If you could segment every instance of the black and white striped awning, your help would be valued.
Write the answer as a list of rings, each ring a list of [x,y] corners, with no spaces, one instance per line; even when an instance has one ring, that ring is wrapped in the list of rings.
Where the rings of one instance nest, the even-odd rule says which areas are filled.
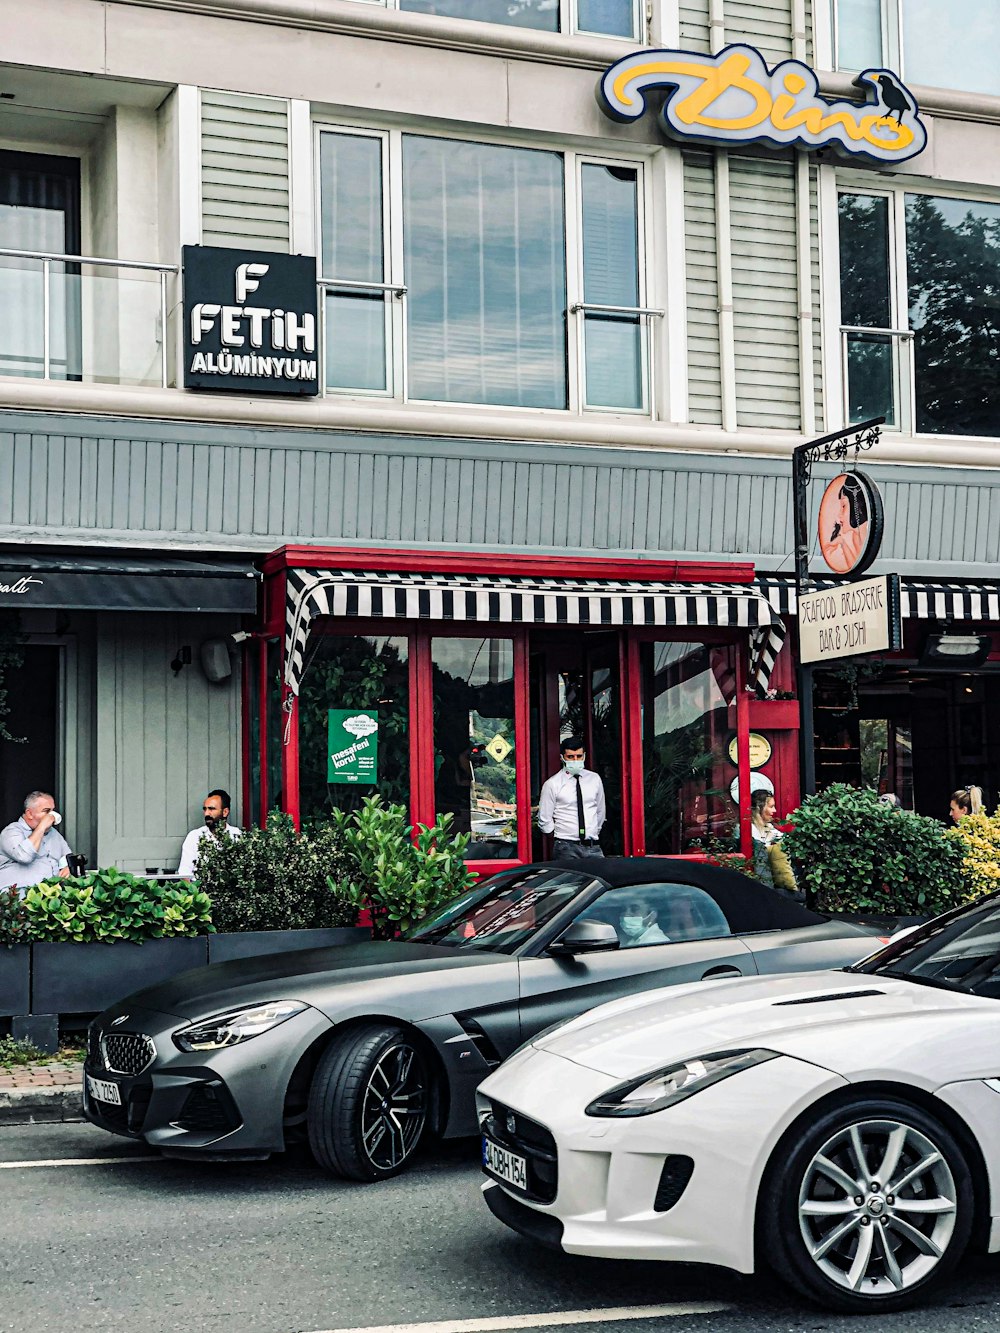
[[[934,582],[901,578],[901,612],[904,619],[955,621],[1000,621],[1000,582],[978,584]],[[755,585],[768,600],[775,611],[784,616],[796,616],[796,594],[794,581],[791,577],[758,575]],[[843,581],[818,579],[811,580],[817,589],[840,586]]]
[[[635,626],[746,628],[751,635],[751,682],[759,689],[764,688],[785,636],[785,627],[766,596],[752,585],[662,583],[587,579],[288,569],[284,681],[292,694],[298,694],[311,622],[315,616],[518,624],[572,625],[591,628]]]

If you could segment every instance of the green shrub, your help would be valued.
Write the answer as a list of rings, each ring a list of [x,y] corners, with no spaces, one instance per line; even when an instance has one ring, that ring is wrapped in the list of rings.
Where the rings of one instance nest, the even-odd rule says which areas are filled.
[[[19,891],[15,888],[0,889],[0,946],[12,947],[17,944],[30,942],[30,927],[24,901]]]
[[[820,793],[807,799],[789,818],[793,829],[786,835],[783,846],[795,863],[800,886],[807,888],[819,911],[931,916],[966,901],[969,895],[963,876],[961,851],[937,820],[882,805],[874,791],[835,783]]]
[[[335,812],[337,826],[350,859],[347,871],[337,882],[331,878],[330,890],[371,912],[374,936],[391,936],[422,919],[437,906],[467,890],[474,878],[465,865],[464,854],[470,839],[468,834],[451,834],[452,815],[441,815],[432,827],[419,825],[416,841],[402,805],[383,805],[378,795],[365,800],[361,809],[351,813]]]
[[[203,934],[212,930],[211,903],[207,894],[183,880],[165,885],[111,868],[95,870],[81,877],[52,878],[25,890],[24,903],[31,941],[113,942],[120,940],[138,942],[150,939]]]
[[[247,829],[240,838],[232,839],[227,835],[202,841],[197,866],[198,885],[211,897],[215,929],[228,932],[328,928],[354,925],[358,911],[351,900],[329,888],[329,879],[336,881],[347,872],[349,862],[338,827],[331,823],[320,824],[298,834],[289,815],[275,811],[269,813],[265,827]]]

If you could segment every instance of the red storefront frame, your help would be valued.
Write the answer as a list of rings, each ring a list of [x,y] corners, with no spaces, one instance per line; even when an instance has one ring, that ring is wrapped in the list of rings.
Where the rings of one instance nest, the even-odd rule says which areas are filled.
[[[381,549],[291,547],[283,547],[264,560],[265,603],[262,639],[278,639],[284,648],[288,569],[441,573],[650,582],[748,584],[755,578],[752,564],[583,558],[552,559],[534,556]],[[336,634],[371,634],[405,636],[410,650],[409,700],[410,822],[429,824],[435,819],[431,640],[438,637],[501,637],[512,641],[514,655],[515,753],[518,859],[469,861],[471,870],[484,875],[531,861],[529,666],[530,626],[455,621],[337,620],[328,623]],[[645,825],[639,656],[641,642],[668,638],[666,628],[606,626],[618,635],[621,726],[622,825],[625,855],[645,854]],[[737,741],[737,771],[741,777],[750,773],[751,694],[747,691],[749,642],[746,631],[697,629],[670,631],[671,641],[736,644],[736,692],[732,707]],[[298,698],[283,685],[284,733],[281,758],[282,808],[300,824]],[[265,643],[261,642],[256,663],[245,667],[244,684],[250,688],[256,664],[260,723],[259,802],[262,813],[268,808],[268,686]],[[749,782],[739,782],[740,847],[750,853]],[[245,800],[249,798],[249,754],[244,764]]]

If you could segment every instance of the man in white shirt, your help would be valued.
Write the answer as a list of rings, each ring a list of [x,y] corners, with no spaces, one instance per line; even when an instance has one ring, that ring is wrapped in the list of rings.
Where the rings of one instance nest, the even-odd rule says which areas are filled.
[[[558,860],[588,857],[604,857],[598,838],[606,817],[605,795],[601,777],[585,767],[585,751],[582,739],[570,736],[561,742],[560,751],[563,768],[543,784],[538,807],[538,826],[544,833],[554,834],[553,859]]]
[[[202,840],[207,837],[219,837],[224,830],[233,839],[241,837],[241,828],[228,824],[231,802],[229,794],[221,789],[214,789],[205,799],[203,806],[204,825],[190,831],[184,840],[177,873],[186,879],[194,876]]]

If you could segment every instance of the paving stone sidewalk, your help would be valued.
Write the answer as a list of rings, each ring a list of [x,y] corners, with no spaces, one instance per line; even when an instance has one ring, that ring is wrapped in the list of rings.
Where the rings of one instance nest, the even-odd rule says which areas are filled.
[[[0,1065],[0,1126],[82,1120],[81,1090],[82,1062],[72,1060],[7,1067]]]

